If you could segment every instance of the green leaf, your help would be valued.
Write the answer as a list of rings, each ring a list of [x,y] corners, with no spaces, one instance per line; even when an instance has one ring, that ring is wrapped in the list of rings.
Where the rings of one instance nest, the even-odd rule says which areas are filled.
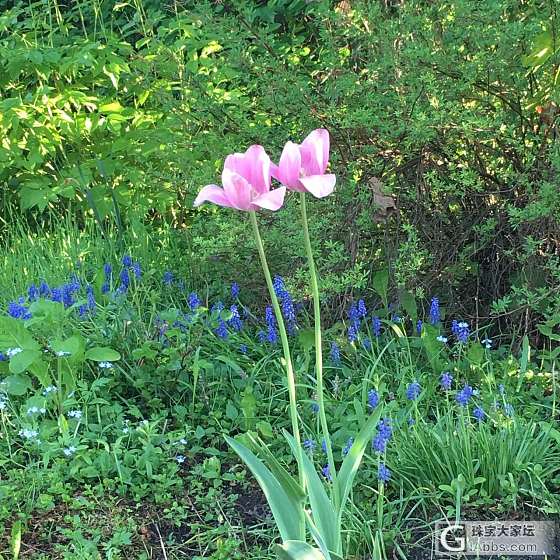
[[[22,529],[22,525],[20,519],[14,523],[12,527],[11,532],[10,546],[13,560],[18,560],[20,552],[21,544]]]
[[[300,540],[287,540],[281,545],[275,545],[275,551],[279,560],[325,560],[325,558],[321,552],[315,548]]]
[[[257,480],[267,499],[283,541],[298,540],[304,537],[300,523],[303,516],[303,504],[293,499],[285,490],[267,467],[247,448],[232,438],[226,436],[225,438],[228,443],[244,462],[251,471]]]
[[[527,335],[523,336],[522,349],[522,354],[520,364],[520,373],[524,374],[527,370],[527,367],[530,360],[530,347],[529,340]]]
[[[381,298],[386,309],[388,306],[388,290],[389,274],[388,269],[384,269],[374,273],[372,280],[372,286],[375,291]]]
[[[256,423],[256,427],[258,431],[262,436],[266,438],[270,438],[273,436],[273,432],[272,427],[270,423],[266,421],[260,421]]]
[[[39,359],[41,356],[41,352],[38,350],[22,350],[22,351],[13,356],[10,360],[9,367],[10,372],[16,374],[22,373],[28,370],[32,363]]]
[[[25,327],[21,321],[10,317],[0,317],[0,348],[17,348],[37,350],[40,348],[39,344],[35,341],[33,337]]]
[[[302,348],[307,351],[312,349],[315,344],[315,339],[314,330],[311,328],[306,328],[298,331],[297,336],[298,336],[298,340]]]
[[[259,456],[263,460],[284,489],[294,501],[300,503],[305,500],[306,495],[298,482],[294,478],[282,465],[268,447],[263,441],[254,437],[251,432],[242,435],[243,443]]]
[[[31,381],[29,377],[25,375],[12,375],[5,378],[3,382],[3,386],[8,394],[17,396],[21,396],[25,394],[32,386]]]
[[[417,318],[418,320],[417,306],[416,301],[414,295],[409,292],[402,292],[400,295],[400,302],[402,306],[405,310],[412,321],[414,328],[416,328]]]
[[[484,351],[482,346],[477,342],[473,342],[470,346],[467,352],[467,357],[470,363],[476,365],[480,365],[484,358]]]
[[[112,362],[120,360],[121,356],[119,352],[107,347],[95,347],[86,351],[85,358],[94,361],[101,362],[105,361]]]
[[[305,453],[302,453],[303,469],[312,512],[312,519],[326,545],[327,550],[337,552],[340,546],[340,533],[337,524],[337,515],[333,505],[317,472],[313,464]],[[292,450],[294,456],[297,457],[298,453],[297,444],[292,436],[288,432],[284,430],[284,436],[287,440]]]
[[[340,529],[341,518],[345,508],[345,504],[351,491],[354,479],[364,454],[366,447],[371,440],[380,418],[383,408],[380,404],[374,411],[373,411],[363,427],[358,434],[351,448],[345,458],[338,473],[336,481],[340,498],[340,510],[338,513],[338,526]],[[385,409],[389,408],[386,405]]]

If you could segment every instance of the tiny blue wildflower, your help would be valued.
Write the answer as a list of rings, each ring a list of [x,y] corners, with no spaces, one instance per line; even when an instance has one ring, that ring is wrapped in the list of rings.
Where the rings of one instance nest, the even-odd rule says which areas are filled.
[[[453,377],[450,372],[443,372],[441,375],[440,380],[440,384],[442,389],[448,392],[451,388],[453,380]]]
[[[418,320],[417,323],[416,327],[416,331],[418,335],[421,335],[422,331],[423,324],[422,320]]]
[[[120,275],[120,285],[118,289],[119,293],[125,293],[128,289],[130,285],[130,278],[129,274],[128,269],[124,268],[121,272]]]
[[[227,327],[227,326],[224,320],[220,318],[218,324],[217,328],[214,331],[217,336],[223,339],[227,338],[229,333]]]
[[[132,268],[135,278],[140,281],[142,273],[141,266],[139,262],[135,261],[132,265]]]
[[[429,318],[431,324],[434,325],[438,324],[440,321],[440,316],[439,299],[434,296],[431,300]]]
[[[303,442],[303,446],[305,450],[312,454],[314,451],[316,447],[316,442],[312,439],[305,439]]]
[[[498,389],[501,396],[502,394],[502,397],[505,393],[505,388],[504,384],[499,384]]]
[[[246,345],[245,344],[241,344],[239,347],[239,351],[243,354],[247,354],[248,349]]]
[[[201,301],[197,293],[195,292],[191,292],[188,297],[187,299],[188,303],[190,309],[194,311],[195,310],[199,307],[201,306]]]
[[[467,406],[474,393],[473,388],[466,383],[465,386],[456,394],[456,399],[459,405],[463,407]]]
[[[51,291],[46,281],[42,280],[39,286],[39,295],[42,297],[48,297],[51,295]]]
[[[478,406],[474,408],[473,412],[473,416],[481,423],[484,419],[486,414],[484,410],[481,406]]]
[[[177,463],[182,464],[185,462],[186,458],[184,455],[177,455],[175,459]]]
[[[39,290],[35,284],[31,284],[29,287],[27,292],[29,301],[33,302],[37,300],[39,296]]]
[[[370,389],[368,392],[368,404],[369,408],[374,409],[378,405],[379,401],[379,397],[378,392],[374,389]]]
[[[421,392],[421,387],[420,385],[416,380],[408,385],[406,392],[406,396],[408,400],[413,401],[417,399]]]
[[[231,285],[230,290],[231,296],[233,299],[237,299],[239,296],[240,290],[239,285],[237,282],[233,282]]]
[[[103,269],[105,278],[108,279],[110,279],[112,275],[112,265],[109,263],[105,263]]]
[[[358,337],[358,332],[357,327],[353,324],[349,326],[348,331],[348,339],[350,343],[352,343],[356,341]]]
[[[122,265],[128,268],[132,266],[133,261],[131,256],[129,255],[124,255],[122,258]]]
[[[232,327],[236,331],[241,331],[243,325],[238,309],[237,305],[231,305],[230,307],[231,317],[228,321],[228,325]]]
[[[15,301],[8,304],[7,312],[9,316],[13,318],[26,320],[31,318],[32,316],[27,307],[20,302],[15,302]]]
[[[171,286],[172,285],[174,280],[174,276],[172,272],[170,271],[165,271],[163,275],[163,281],[164,285],[169,286]]]
[[[382,483],[384,484],[388,482],[391,478],[391,472],[386,466],[384,463],[380,463],[378,469],[378,480]]]
[[[327,451],[327,443],[325,438],[323,438],[321,444],[321,448],[324,454],[325,453],[326,455]]]
[[[452,331],[455,336],[460,343],[467,343],[470,332],[469,328],[468,323],[464,322],[459,322],[456,320],[452,320]]]
[[[372,331],[375,337],[379,337],[381,333],[381,321],[379,317],[375,316],[372,319]]]
[[[504,414],[509,417],[512,417],[514,414],[514,408],[511,404],[507,403],[504,406]]]
[[[378,453],[384,453],[386,450],[386,448],[388,440],[383,438],[378,433],[372,441],[372,449]]]
[[[342,456],[345,457],[350,451],[354,442],[354,438],[350,436],[342,450]]]
[[[329,481],[332,481],[332,477],[330,473],[330,467],[327,463],[322,469],[322,473],[325,478]]]
[[[446,344],[448,342],[448,338],[442,335],[440,335],[436,337],[436,340],[444,344]]]
[[[377,428],[378,434],[386,440],[390,440],[393,432],[391,424],[389,418],[384,418],[378,423]]]
[[[316,402],[314,400],[311,404],[311,411],[315,414],[317,414],[319,411],[319,404]]]
[[[357,308],[358,318],[360,319],[366,317],[367,313],[367,311],[365,303],[363,299],[359,299],[357,304]]]
[[[367,351],[371,350],[372,344],[370,339],[369,338],[365,338],[362,343],[363,346],[366,351]]]
[[[114,367],[113,363],[112,363],[108,361],[101,361],[100,363],[99,361],[98,367],[102,369],[111,369]]]
[[[330,354],[330,358],[333,364],[338,365],[342,364],[341,363],[340,349],[337,343],[332,341],[331,345]]]

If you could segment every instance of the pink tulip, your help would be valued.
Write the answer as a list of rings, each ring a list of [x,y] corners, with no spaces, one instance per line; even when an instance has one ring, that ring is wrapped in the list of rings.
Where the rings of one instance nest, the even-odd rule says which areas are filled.
[[[286,189],[282,187],[270,190],[271,182],[270,159],[261,145],[254,145],[249,147],[245,153],[235,153],[226,157],[222,174],[222,180],[223,188],[216,185],[207,185],[200,192],[194,202],[194,206],[198,206],[207,201],[223,206],[245,211],[254,211],[261,208],[276,211],[283,205]]]
[[[325,174],[329,157],[329,132],[325,129],[316,129],[310,133],[300,145],[288,141],[283,148],[278,167],[272,163],[271,172],[272,176],[290,189],[299,192],[309,192],[319,199],[330,194],[334,189],[336,178],[334,174]]]

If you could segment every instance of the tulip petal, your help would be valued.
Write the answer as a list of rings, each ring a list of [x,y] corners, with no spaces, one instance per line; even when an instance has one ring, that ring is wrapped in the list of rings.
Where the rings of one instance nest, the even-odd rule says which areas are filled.
[[[278,174],[273,176],[286,186],[292,188],[297,187],[299,183],[299,179],[301,168],[301,155],[299,146],[289,140],[284,147],[280,159],[278,169]]]
[[[307,191],[318,198],[322,198],[332,193],[336,182],[336,176],[333,174],[326,174],[324,175],[313,175],[301,178],[300,181]]]
[[[253,199],[252,203],[256,206],[266,209],[270,210],[275,211],[282,207],[284,200],[286,192],[286,187],[279,187],[261,195],[254,199]]]
[[[232,207],[231,203],[227,197],[225,191],[217,185],[208,185],[203,187],[197,196],[193,204],[196,207],[200,205],[205,202],[211,202],[220,206],[228,207]]]
[[[309,134],[304,140],[301,145],[302,165],[306,175],[317,175],[324,174],[327,167],[329,158],[330,141],[329,132],[325,129],[316,129]]]
[[[228,156],[224,163],[224,168],[233,171],[245,179],[253,187],[255,191],[261,194],[270,190],[270,159],[261,145],[254,145],[249,147],[245,153],[235,153]]]
[[[228,168],[224,168],[222,175],[222,181],[225,193],[232,206],[240,210],[249,210],[251,207],[251,186],[247,180],[244,177]]]

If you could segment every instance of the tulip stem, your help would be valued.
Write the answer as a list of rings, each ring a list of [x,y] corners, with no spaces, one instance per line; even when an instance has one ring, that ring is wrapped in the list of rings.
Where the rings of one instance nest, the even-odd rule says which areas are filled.
[[[321,427],[326,444],[327,454],[327,458],[332,478],[333,498],[336,511],[338,511],[340,506],[340,499],[336,479],[337,475],[334,460],[332,446],[328,427],[324,402],[324,394],[323,371],[321,317],[318,277],[314,260],[309,233],[305,192],[300,193],[302,221],[305,245],[310,273],[311,286],[313,298],[315,343],[317,397]]]
[[[289,398],[289,407],[293,434],[296,444],[299,482],[303,490],[305,487],[305,482],[303,466],[303,457],[298,420],[296,388],[295,374],[293,368],[288,338],[280,306],[274,287],[267,261],[263,243],[259,230],[255,211],[250,211],[249,213],[260,259],[277,322],[284,355],[287,378]],[[305,540],[305,519],[304,510],[302,506],[300,513],[300,523],[302,534],[302,540]]]

